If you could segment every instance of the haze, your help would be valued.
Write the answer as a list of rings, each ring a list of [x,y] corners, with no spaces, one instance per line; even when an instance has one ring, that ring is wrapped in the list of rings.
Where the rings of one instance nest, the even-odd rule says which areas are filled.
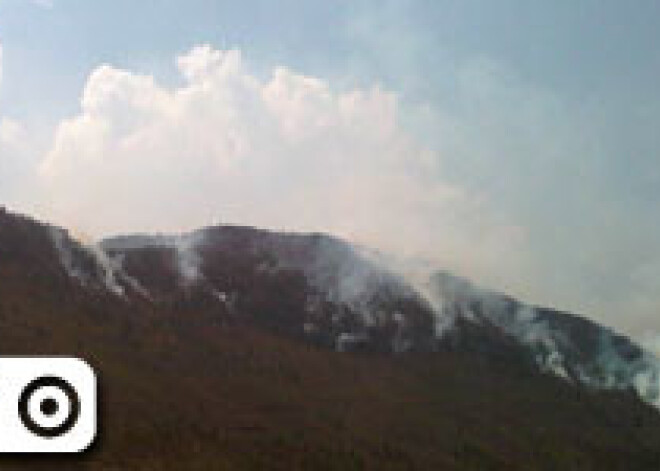
[[[221,222],[288,230],[325,231],[405,257],[419,258],[532,302],[583,313],[660,350],[660,145],[660,100],[657,83],[660,76],[660,4],[656,2],[579,1],[279,2],[154,2],[58,0],[0,0],[0,200],[11,208],[55,222],[90,238],[133,231],[181,231]]]

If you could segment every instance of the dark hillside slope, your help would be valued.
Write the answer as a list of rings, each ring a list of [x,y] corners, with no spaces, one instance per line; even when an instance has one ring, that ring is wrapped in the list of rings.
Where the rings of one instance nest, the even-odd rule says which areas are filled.
[[[0,354],[65,354],[86,357],[99,371],[102,385],[101,435],[96,447],[81,457],[0,458],[0,469],[262,470],[438,469],[456,470],[657,470],[660,464],[660,414],[630,392],[589,390],[540,372],[529,363],[469,349],[412,350],[398,356],[377,349],[362,353],[343,354],[258,320],[272,306],[287,302],[295,308],[300,288],[309,289],[295,269],[256,278],[249,263],[240,270],[242,256],[233,267],[231,282],[264,299],[222,304],[212,303],[205,290],[196,285],[174,292],[166,286],[179,286],[166,271],[154,267],[170,265],[167,249],[152,248],[142,269],[154,275],[148,284],[152,297],[159,285],[168,296],[158,304],[136,293],[120,296],[99,287],[103,276],[89,259],[85,264],[98,272],[82,283],[58,263],[58,251],[50,239],[52,228],[6,214],[0,216]],[[84,261],[88,257],[83,250],[78,256]],[[480,329],[479,335],[496,335]]]

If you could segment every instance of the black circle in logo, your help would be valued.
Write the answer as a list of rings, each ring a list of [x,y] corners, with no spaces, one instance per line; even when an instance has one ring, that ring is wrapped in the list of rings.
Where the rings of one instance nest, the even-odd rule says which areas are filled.
[[[69,431],[75,424],[80,414],[80,401],[77,393],[70,383],[61,378],[52,376],[44,376],[31,381],[24,389],[21,394],[19,399],[18,408],[20,418],[26,428],[36,435],[45,438],[54,438],[62,435]],[[38,420],[32,417],[29,406],[30,400],[36,392],[45,387],[53,387],[64,393],[68,402],[68,414],[57,424],[53,426],[48,426],[38,423]],[[55,399],[48,397],[41,402],[40,407],[41,412],[47,416],[51,416],[57,413],[61,406]]]
[[[49,397],[43,400],[40,404],[40,409],[43,414],[47,416],[52,416],[57,413],[59,408],[58,403],[55,399]]]

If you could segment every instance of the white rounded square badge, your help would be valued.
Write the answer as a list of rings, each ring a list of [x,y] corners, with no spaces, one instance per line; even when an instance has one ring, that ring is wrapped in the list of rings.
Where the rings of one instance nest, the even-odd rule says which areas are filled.
[[[76,358],[62,357],[0,357],[0,453],[73,453],[82,452],[90,446],[97,434],[97,380],[93,369],[84,361]]]

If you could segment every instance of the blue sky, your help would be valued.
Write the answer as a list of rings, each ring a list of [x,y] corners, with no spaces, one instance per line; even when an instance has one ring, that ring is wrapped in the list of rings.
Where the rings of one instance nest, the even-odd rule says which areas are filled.
[[[443,93],[436,83],[453,63],[477,56],[491,57],[514,68],[517,73],[536,84],[577,97],[599,94],[614,95],[613,100],[639,99],[654,93],[660,66],[660,51],[653,45],[658,38],[659,3],[643,0],[627,6],[616,0],[593,0],[545,2],[505,1],[332,2],[270,1],[235,2],[221,1],[141,1],[87,2],[83,0],[55,0],[43,3],[26,0],[3,0],[0,6],[0,25],[9,65],[5,79],[12,88],[12,101],[3,93],[3,102],[20,112],[36,105],[24,95],[38,93],[65,108],[81,87],[89,71],[102,61],[167,75],[171,55],[199,43],[210,43],[220,47],[240,47],[256,62],[285,63],[315,75],[359,73],[395,86],[410,75],[418,87],[405,91],[422,100]],[[34,73],[37,66],[55,82],[44,87],[43,75]],[[390,46],[386,51],[377,46]]]
[[[289,228],[329,230],[389,250],[433,258],[459,272],[532,301],[582,312],[645,340],[660,334],[660,136],[660,47],[660,3],[653,1],[467,1],[301,2],[0,0],[0,42],[2,49],[0,96],[0,199],[15,207],[95,235],[124,230],[177,230],[219,220]],[[140,141],[146,133],[164,141],[174,136],[181,156],[159,156],[158,146]],[[129,182],[123,202],[101,181],[109,175]],[[223,113],[177,99],[180,94],[219,104]],[[105,226],[98,224],[97,206],[120,208]],[[178,199],[168,212],[156,209],[173,194]],[[337,192],[349,196],[332,207],[326,201]],[[214,54],[232,49],[240,51],[240,59]],[[92,194],[76,182],[97,180]],[[282,195],[278,207],[265,211],[275,194]],[[188,57],[188,66],[176,66],[177,57]],[[152,198],[156,202],[142,207],[133,202]],[[193,56],[190,51],[202,44],[209,48]],[[165,120],[177,115],[179,129]],[[312,130],[310,122],[327,123]],[[89,199],[87,208],[74,202]],[[150,195],[137,191],[150,186]]]

